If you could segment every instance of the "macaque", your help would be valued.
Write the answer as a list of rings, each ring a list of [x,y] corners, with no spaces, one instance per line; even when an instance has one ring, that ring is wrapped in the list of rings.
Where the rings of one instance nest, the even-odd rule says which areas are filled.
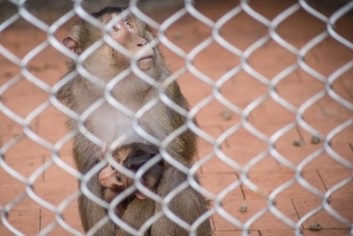
[[[117,148],[112,154],[115,161],[131,171],[135,172],[153,157],[159,154],[159,150],[157,146],[140,143],[133,143]],[[110,163],[104,169],[99,172],[99,181],[104,189],[104,199],[109,202],[110,202],[120,193],[134,184],[134,180],[116,170]],[[140,181],[147,188],[156,193],[156,191],[164,170],[164,163],[161,161],[146,170]],[[133,196],[131,196],[122,203],[117,206],[117,215],[122,216],[129,202],[135,197],[142,199],[146,199],[146,197],[143,193],[136,191]],[[137,214],[134,218],[139,216]]]
[[[93,173],[96,169],[92,170],[99,160],[101,155],[101,145],[105,144],[113,149],[132,143],[141,143],[148,142],[159,143],[167,152],[161,152],[164,164],[164,170],[156,190],[156,194],[163,198],[180,185],[187,182],[187,174],[171,164],[171,157],[187,170],[192,166],[196,152],[196,136],[188,127],[194,120],[185,116],[188,110],[188,104],[176,81],[171,78],[171,73],[165,64],[164,59],[158,47],[153,44],[155,36],[147,25],[136,17],[130,14],[124,14],[129,11],[116,7],[108,7],[91,15],[102,23],[102,27],[98,27],[84,21],[73,27],[70,35],[63,40],[63,44],[81,59],[70,63],[68,72],[64,77],[67,82],[57,92],[58,99],[70,109],[79,115],[83,115],[80,119],[72,115],[68,123],[71,130],[76,131],[73,147],[73,155],[77,167],[82,174]],[[164,213],[161,203],[148,198],[142,199],[135,197],[128,205],[120,219],[125,220],[131,220],[139,211],[140,217],[126,223],[138,231],[144,223],[154,214],[163,213],[152,225],[147,235],[188,235],[188,231],[173,221],[173,217],[168,216]],[[207,212],[208,201],[193,187],[189,186],[174,196],[167,206],[171,212],[191,226],[200,216]],[[107,209],[91,200],[83,193],[79,198],[79,209],[83,228],[87,232],[98,222],[107,215]],[[120,231],[118,235],[128,234],[110,220],[95,232],[96,235],[115,235],[116,230]],[[98,173],[94,173],[87,186],[91,193],[103,199],[103,186],[99,183]],[[197,224],[197,235],[207,236],[211,234],[209,219]],[[123,51],[117,45],[123,46],[127,50]],[[185,111],[181,114],[174,109]],[[167,143],[163,142],[166,138],[170,138]],[[91,54],[84,53],[89,50]],[[94,43],[100,40],[100,44]],[[149,82],[152,78],[154,83]]]

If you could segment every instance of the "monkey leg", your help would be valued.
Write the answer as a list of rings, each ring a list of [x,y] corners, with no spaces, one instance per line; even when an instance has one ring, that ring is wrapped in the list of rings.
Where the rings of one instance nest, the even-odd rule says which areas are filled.
[[[189,187],[184,190],[176,195],[173,199],[168,205],[168,208],[177,216],[187,223],[191,225],[203,214],[207,211],[208,201],[200,194],[196,191],[190,187]],[[179,236],[185,236],[189,235],[189,232],[175,223],[174,221],[166,216],[163,216],[156,222],[152,225],[151,232],[152,236],[162,235]],[[172,167],[167,168],[159,186],[158,190],[158,194],[163,197],[164,197],[171,191],[187,180],[186,175]],[[212,234],[210,225],[209,220],[205,220],[198,228],[197,231],[197,235],[202,236],[207,236]],[[157,202],[155,212],[162,211],[162,206]]]
[[[122,217],[122,220],[129,225],[134,228],[134,229],[139,230],[149,218],[153,216],[155,208],[155,203],[153,200],[149,199],[138,199],[140,198],[135,197],[133,201],[129,203]],[[117,236],[127,236],[131,235],[122,229],[118,229]],[[150,233],[150,229],[146,231],[145,231],[144,235],[151,235]]]

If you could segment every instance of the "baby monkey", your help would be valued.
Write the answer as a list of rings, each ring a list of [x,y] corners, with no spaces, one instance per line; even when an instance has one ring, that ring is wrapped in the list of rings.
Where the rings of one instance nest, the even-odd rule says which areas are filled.
[[[112,155],[117,162],[133,172],[137,172],[138,169],[155,156],[159,154],[159,149],[157,146],[143,143],[131,143],[120,147],[113,152]],[[120,193],[134,184],[134,180],[119,172],[109,163],[105,168],[100,171],[99,176],[99,182],[104,188],[103,196],[106,201],[110,202]],[[164,165],[162,160],[151,167],[145,172],[140,181],[147,188],[154,192],[156,192],[161,178],[163,177]],[[136,191],[133,196],[131,196],[117,206],[117,213],[120,217],[134,197],[141,199],[146,199],[143,193]]]

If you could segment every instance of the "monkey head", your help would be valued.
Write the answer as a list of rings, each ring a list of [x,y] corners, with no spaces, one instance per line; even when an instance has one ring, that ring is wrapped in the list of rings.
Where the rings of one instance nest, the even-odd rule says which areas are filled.
[[[153,75],[156,62],[160,56],[157,49],[151,47],[149,43],[153,38],[152,33],[148,26],[132,15],[122,15],[124,9],[116,7],[108,7],[92,15],[102,23],[102,27],[99,28],[88,23],[84,22],[73,27],[71,31],[71,35],[63,40],[63,44],[77,55],[79,55],[97,41],[102,39],[105,35],[105,39],[101,46],[88,55],[83,62],[83,66],[91,73],[100,78],[104,78],[109,73],[110,79],[120,72],[129,67],[133,58],[137,60],[137,66],[147,74]],[[94,74],[99,67],[101,74]]]

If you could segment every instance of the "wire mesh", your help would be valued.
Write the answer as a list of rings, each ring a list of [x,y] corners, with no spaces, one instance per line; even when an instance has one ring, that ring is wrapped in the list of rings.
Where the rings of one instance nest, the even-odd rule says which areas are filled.
[[[327,230],[328,234],[335,232],[353,235],[352,195],[353,147],[352,141],[353,113],[353,84],[350,75],[353,70],[352,1],[333,1],[332,9],[322,8],[317,1],[284,1],[278,6],[265,6],[259,1],[247,1],[216,3],[225,8],[218,14],[205,14],[205,8],[216,8],[215,3],[184,1],[181,7],[160,21],[142,11],[138,1],[130,1],[125,14],[132,14],[158,32],[151,44],[162,47],[168,63],[168,55],[174,59],[173,73],[165,83],[179,81],[193,103],[189,112],[177,105],[165,95],[164,86],[142,72],[133,57],[131,66],[106,84],[84,68],[83,63],[96,49],[106,43],[122,54],[129,53],[107,35],[97,41],[79,56],[67,49],[61,42],[62,35],[67,34],[67,26],[76,17],[100,28],[100,23],[88,13],[80,1],[72,1],[72,8],[51,23],[47,23],[28,9],[27,2],[10,0],[11,5],[17,9],[0,23],[0,32],[4,38],[0,44],[3,77],[0,81],[1,137],[0,142],[1,220],[0,231],[2,235],[53,234],[92,235],[110,219],[117,225],[134,235],[142,235],[161,215],[165,215],[194,236],[201,221],[209,218],[216,234],[239,232],[243,235],[264,235],[279,232],[301,236],[308,230]],[[84,123],[105,101],[132,120],[133,129],[113,142],[116,147],[135,134],[160,147],[162,159],[188,175],[188,180],[163,198],[145,189],[139,180],[148,167],[143,167],[137,174],[136,184],[110,203],[105,202],[90,191],[87,184],[101,168],[111,162],[108,157],[85,174],[79,173],[72,163],[70,149],[74,135],[81,134],[101,147],[105,142],[85,128]],[[137,188],[163,206],[161,212],[153,217],[139,231],[130,227],[115,215],[114,207]],[[74,79],[78,74],[92,83],[106,88],[104,97],[94,103],[80,115],[67,108],[56,99],[56,94],[62,86]],[[115,100],[111,93],[112,88],[131,71],[142,80],[160,91],[159,96],[138,109],[136,113]],[[161,141],[147,133],[138,121],[160,101],[187,118],[187,122]],[[190,185],[212,202],[207,212],[190,226],[166,206],[176,195]],[[188,128],[200,139],[200,154],[190,170],[174,159],[167,151],[168,145]],[[108,214],[87,233],[82,232],[77,213],[77,199],[82,194],[108,210]],[[65,70],[63,66],[46,63],[43,54],[50,57],[61,53],[61,58],[75,60],[77,70],[59,79]],[[15,51],[5,36],[11,34],[16,37],[33,38],[36,43]],[[35,29],[33,35],[14,34],[15,23],[21,20]],[[78,122],[78,129],[70,132],[64,130],[64,120],[68,117]],[[57,74],[55,78],[44,78],[51,69]],[[244,41],[237,41],[238,29],[243,33]],[[201,186],[193,177],[195,173],[200,174]],[[308,19],[307,26],[294,24],[302,16],[301,25]],[[82,184],[76,189],[75,180],[80,180]],[[193,21],[191,30],[184,25]],[[199,120],[199,127],[193,121],[194,117]],[[217,73],[210,69],[219,66]],[[22,223],[24,219],[30,219],[29,223]],[[337,223],[325,223],[331,220]]]

